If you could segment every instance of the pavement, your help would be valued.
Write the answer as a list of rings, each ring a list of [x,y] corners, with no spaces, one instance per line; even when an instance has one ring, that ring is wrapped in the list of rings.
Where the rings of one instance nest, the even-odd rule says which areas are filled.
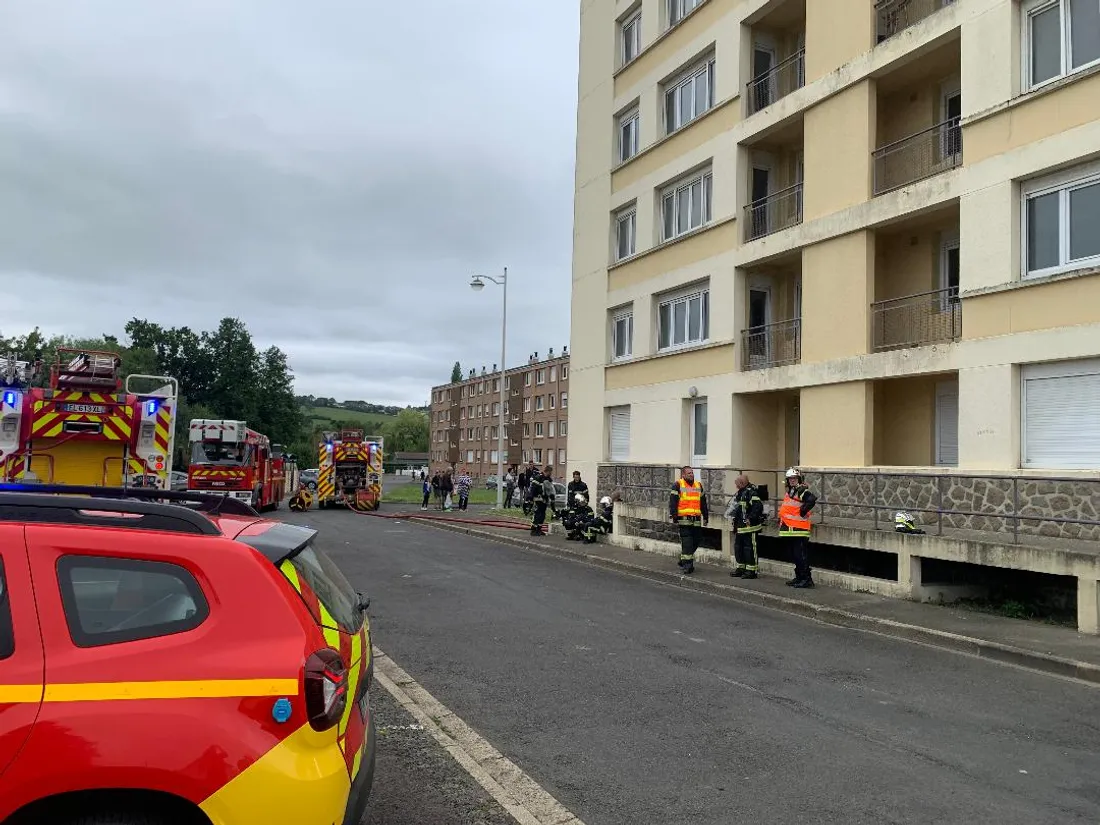
[[[491,798],[408,712],[399,705],[387,691],[376,686],[371,693],[371,708],[377,728],[377,744],[376,771],[372,795],[364,825],[507,825],[512,825],[513,820],[498,803]]]
[[[685,578],[685,586],[613,564],[555,554],[552,537],[531,540],[548,546],[531,553],[522,533],[479,536],[454,531],[479,529],[462,523],[445,532],[408,520],[375,518],[342,511],[293,515],[290,520],[320,528],[319,541],[359,588],[370,595],[374,641],[423,687],[588,825],[757,822],[764,823],[1064,823],[1100,821],[1100,723],[1094,719],[1098,688],[1093,684],[814,619],[830,604],[827,588],[798,595],[813,607],[800,616],[697,586],[707,575]],[[674,566],[670,559],[622,550],[641,568],[647,560]],[[435,823],[464,822],[443,811],[420,820]],[[992,617],[973,616],[972,633]],[[580,547],[609,554],[618,548]]]

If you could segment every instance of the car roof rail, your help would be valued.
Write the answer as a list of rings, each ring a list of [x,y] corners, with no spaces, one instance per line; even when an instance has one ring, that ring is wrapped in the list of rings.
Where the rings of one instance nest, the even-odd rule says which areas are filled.
[[[216,535],[223,534],[209,517],[216,515],[242,515],[259,519],[259,514],[247,504],[225,494],[207,494],[196,492],[168,491],[151,488],[105,487],[37,484],[0,484],[0,521],[23,521],[125,527]]]

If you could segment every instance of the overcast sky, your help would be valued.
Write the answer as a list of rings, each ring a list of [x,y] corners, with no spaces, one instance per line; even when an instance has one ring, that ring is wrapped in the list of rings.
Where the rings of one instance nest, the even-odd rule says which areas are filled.
[[[467,286],[470,275],[510,268],[509,363],[568,343],[578,9],[576,1],[336,0],[3,0],[0,4],[0,295],[4,296],[0,334],[15,334],[39,324],[46,332],[79,335],[119,334],[130,316],[207,330],[228,314],[244,319],[260,347],[276,344],[289,353],[300,392],[399,404],[426,402],[430,386],[447,381],[455,359],[467,368],[499,361],[500,294],[496,287],[474,294]]]

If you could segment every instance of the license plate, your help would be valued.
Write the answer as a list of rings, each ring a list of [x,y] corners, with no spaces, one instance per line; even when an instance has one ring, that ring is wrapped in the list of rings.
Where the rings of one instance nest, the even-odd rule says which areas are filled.
[[[62,411],[66,412],[88,414],[103,414],[107,412],[107,407],[103,405],[85,404],[73,404],[69,403],[60,405]]]

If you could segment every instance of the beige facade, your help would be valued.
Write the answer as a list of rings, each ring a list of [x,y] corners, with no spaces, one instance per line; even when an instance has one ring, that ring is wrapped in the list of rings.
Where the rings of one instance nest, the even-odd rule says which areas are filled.
[[[505,378],[505,467],[533,461],[541,467],[555,467],[554,477],[560,481],[564,476],[567,454],[570,358],[567,349],[556,356],[551,349],[547,355],[532,354],[524,366],[508,369]],[[450,468],[465,469],[478,481],[497,472],[498,427],[500,408],[500,372],[494,364],[492,370],[472,370],[465,380],[432,388],[430,419],[431,428],[430,465],[433,470]]]
[[[939,467],[945,472],[1023,472],[1070,477],[1100,468],[1100,15],[1089,16],[1075,0],[588,0],[582,3],[575,210],[569,465],[592,478],[604,462],[771,469],[797,464],[818,468]]]

